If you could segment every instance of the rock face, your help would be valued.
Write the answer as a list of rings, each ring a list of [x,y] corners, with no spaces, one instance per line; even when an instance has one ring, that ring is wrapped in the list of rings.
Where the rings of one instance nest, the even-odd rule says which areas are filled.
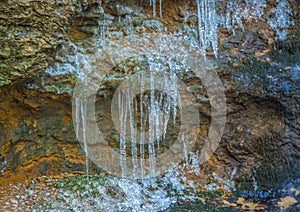
[[[237,181],[256,182],[258,187],[268,189],[275,188],[293,176],[299,176],[299,154],[298,150],[299,142],[299,79],[295,78],[294,74],[298,75],[299,70],[297,66],[291,69],[283,72],[277,70],[263,76],[259,76],[262,78],[257,80],[257,75],[251,76],[245,81],[236,78],[231,80],[235,82],[234,86],[238,86],[234,89],[229,89],[227,94],[228,118],[227,130],[224,134],[222,143],[218,153],[216,153],[218,160],[222,161],[226,164],[234,164],[241,171],[234,177]],[[281,82],[285,81],[286,85],[282,86],[277,82]],[[237,77],[241,77],[244,73],[239,73]],[[255,83],[249,89],[248,84]],[[269,79],[272,75],[276,78]]]
[[[8,170],[30,170],[37,174],[54,173],[58,173],[62,171],[70,171],[83,168],[84,155],[75,138],[72,122],[71,113],[69,108],[71,104],[70,97],[65,95],[57,96],[47,93],[42,93],[24,88],[23,84],[18,85],[14,85],[12,90],[10,87],[2,89],[1,95],[6,98],[1,100],[1,154],[5,156],[5,160],[8,161]],[[76,164],[76,169],[73,165]]]
[[[195,28],[197,17],[195,2],[186,3],[174,1],[163,1],[163,18],[152,18],[152,7],[141,1],[120,2],[115,1],[84,1],[5,1],[0,3],[0,87],[0,139],[1,173],[6,174],[17,172],[24,172],[30,175],[34,173],[39,175],[84,170],[85,158],[82,149],[75,136],[72,118],[72,94],[78,74],[78,62],[95,54],[98,48],[94,38],[109,38],[113,40],[128,35],[154,32],[166,33],[179,32],[197,40],[197,32]],[[218,59],[208,56],[213,62],[225,88],[228,111],[224,136],[216,152],[204,166],[207,174],[215,173],[219,176],[236,181],[241,189],[274,189],[292,178],[299,177],[300,158],[300,98],[299,94],[300,86],[299,42],[299,8],[293,6],[295,30],[290,30],[290,36],[284,41],[276,41],[274,30],[264,21],[245,24],[244,31],[238,29],[234,34],[224,29],[219,30],[219,41],[220,54]],[[113,66],[112,72],[123,77],[138,70],[145,61],[134,59]],[[200,115],[204,124],[200,135],[206,136],[210,118],[210,108],[209,103],[201,94],[198,99]],[[117,84],[117,76],[109,85],[98,93],[101,102],[110,102]],[[192,88],[193,95],[205,93],[200,83]],[[99,116],[106,131],[112,124],[104,119],[100,109]],[[117,148],[116,139],[110,138],[113,147]],[[186,77],[187,82],[192,82],[193,78]]]
[[[55,4],[54,1],[2,1],[0,4],[0,11],[1,15],[0,20],[0,48],[1,46],[0,55],[1,60],[0,73],[0,86],[10,84],[10,82],[17,78],[23,77],[24,78],[29,77],[34,73],[38,72],[46,68],[49,64],[60,42],[64,37],[65,31],[75,7],[70,4]]]

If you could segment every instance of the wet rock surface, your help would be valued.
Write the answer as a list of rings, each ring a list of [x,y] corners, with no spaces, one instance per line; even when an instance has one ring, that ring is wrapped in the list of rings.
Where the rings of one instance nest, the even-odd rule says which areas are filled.
[[[190,43],[197,42],[197,32],[195,26],[197,20],[196,5],[193,1],[187,4],[175,1],[163,1],[164,18],[153,18],[152,9],[149,5],[140,1],[124,4],[120,1],[79,1],[74,3],[67,1],[6,1],[0,3],[0,87],[0,169],[3,178],[11,176],[15,173],[25,173],[32,175],[56,174],[65,172],[84,171],[84,152],[75,135],[72,117],[72,96],[75,83],[79,75],[78,71],[84,67],[81,62],[98,53],[97,41],[108,38],[113,41],[131,35],[157,32],[167,34],[175,32],[188,37]],[[263,21],[245,24],[245,30],[236,30],[235,34],[226,29],[219,30],[220,52],[218,59],[211,57],[211,51],[206,52],[214,65],[225,88],[227,108],[227,121],[224,134],[217,150],[208,162],[203,165],[205,176],[215,175],[234,181],[237,189],[242,192],[246,192],[245,198],[251,196],[247,191],[254,191],[254,196],[264,191],[275,191],[290,181],[300,176],[299,170],[300,164],[300,97],[299,28],[299,7],[292,3],[294,28],[289,29],[290,36],[284,41],[276,41],[276,33]],[[149,67],[145,58],[134,58],[127,61],[123,61],[111,67],[111,75],[98,93],[97,99],[104,104],[99,106],[99,122],[109,138],[112,122],[106,120],[107,114],[100,114],[110,109],[109,103],[116,88],[124,78]],[[194,75],[186,75],[179,76],[190,85],[191,91],[197,98],[202,122],[198,148],[202,147],[201,139],[207,134],[210,121],[210,105],[204,88]],[[118,148],[117,140],[115,137],[109,139],[111,147]],[[92,172],[100,170],[92,164]]]

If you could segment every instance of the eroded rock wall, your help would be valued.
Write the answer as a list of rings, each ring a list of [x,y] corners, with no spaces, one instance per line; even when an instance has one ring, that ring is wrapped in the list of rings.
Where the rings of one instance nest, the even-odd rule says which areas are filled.
[[[67,43],[86,46],[88,54],[93,54],[95,50],[92,38],[101,35],[125,36],[134,33],[157,32],[166,34],[175,32],[186,27],[194,27],[197,21],[195,2],[173,1],[163,1],[163,18],[152,18],[152,8],[144,1],[73,1],[5,1],[0,3],[0,72],[0,151],[2,162],[2,173],[24,172],[30,175],[35,173],[39,175],[84,170],[85,159],[82,149],[75,136],[71,114],[72,104],[72,94],[76,79],[76,74],[69,73],[58,75],[52,75],[44,71],[55,63],[65,63],[60,59],[76,53],[73,47]],[[245,30],[236,30],[235,34],[225,29],[219,31],[219,41],[220,54],[218,60],[209,56],[213,52],[207,52],[209,58],[213,61],[225,87],[228,110],[226,130],[221,143],[213,156],[204,166],[208,174],[215,172],[220,176],[226,178],[232,177],[233,170],[237,170],[232,179],[251,190],[256,181],[260,187],[269,189],[299,175],[300,130],[299,63],[297,59],[299,55],[299,17],[299,5],[292,1],[294,28],[289,30],[291,36],[285,41],[277,42],[275,33],[266,22],[261,21],[245,24]],[[200,115],[205,121],[209,122],[208,102],[201,102]],[[115,72],[129,73],[134,67],[125,64],[114,68]],[[113,94],[110,90],[98,96],[108,102]],[[186,7],[192,14],[185,21]],[[198,87],[196,85],[194,92],[196,95]],[[203,134],[207,133],[207,129],[203,129]]]

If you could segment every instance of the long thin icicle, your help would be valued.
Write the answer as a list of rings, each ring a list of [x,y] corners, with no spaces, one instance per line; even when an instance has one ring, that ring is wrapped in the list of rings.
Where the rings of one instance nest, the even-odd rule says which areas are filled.
[[[202,56],[206,56],[206,51],[210,48],[212,48],[216,57],[218,56],[218,18],[216,13],[215,0],[196,0],[197,5],[198,21],[198,29],[199,43]]]
[[[121,91],[119,94],[119,102],[122,104],[119,104],[120,114],[120,160],[122,175],[122,177],[126,177],[127,173],[126,154],[126,140],[127,114],[127,108],[126,95],[122,95]]]
[[[137,155],[136,138],[136,129],[134,121],[135,107],[133,104],[131,92],[130,94],[130,90],[129,92],[127,92],[126,98],[128,103],[129,113],[130,135],[131,133],[131,152],[132,156],[133,172],[133,177],[136,178],[136,173],[138,173],[138,166]]]
[[[86,131],[87,123],[86,119],[87,111],[87,100],[85,99],[80,99],[77,105],[75,106],[80,107],[81,122],[82,130],[82,140],[84,145],[84,149],[86,162],[86,173],[88,176],[89,169],[88,158],[87,141],[87,129]],[[79,108],[78,109],[79,111]],[[78,135],[78,132],[77,133]]]
[[[160,7],[159,5],[160,13],[160,18],[163,18],[162,11],[162,0],[160,0]]]
[[[153,16],[156,17],[156,0],[152,0],[153,2],[152,1],[153,11]]]
[[[170,118],[171,104],[171,97],[168,95],[167,95],[165,100],[163,109],[164,115],[163,120],[164,124],[163,125],[163,139],[165,139],[168,123]],[[164,73],[164,91],[166,94],[169,94],[169,90],[170,82],[166,73]]]
[[[150,109],[148,113],[149,115],[149,138],[148,147],[150,172],[150,176],[155,174],[156,167],[155,154],[155,148],[154,144],[155,138],[155,119],[154,121],[156,111],[155,110],[155,95],[154,90],[155,92],[154,81],[154,75],[153,71],[150,71]]]
[[[145,79],[144,73],[143,71],[140,75],[141,90],[139,91],[141,92],[140,95],[140,158],[141,174],[141,178],[143,179],[145,175],[144,162],[145,157],[144,152],[144,144],[145,130],[144,119],[143,98]]]
[[[156,15],[156,0],[150,0],[150,6],[152,6],[153,13],[153,17],[156,17],[157,13]],[[162,0],[159,0],[159,15],[161,19],[163,17],[162,12]]]
[[[79,136],[79,130],[81,117],[80,116],[80,98],[76,97],[78,98],[75,98],[75,125],[76,131],[75,131],[77,139]]]

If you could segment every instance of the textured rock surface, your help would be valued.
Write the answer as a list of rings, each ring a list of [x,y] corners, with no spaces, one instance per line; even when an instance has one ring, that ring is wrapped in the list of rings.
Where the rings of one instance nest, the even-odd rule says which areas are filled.
[[[65,36],[66,28],[69,24],[70,18],[76,7],[70,3],[57,3],[54,1],[45,1],[25,0],[19,1],[10,0],[0,2],[0,57],[1,61],[0,72],[0,86],[7,85],[13,80],[21,77],[24,78],[32,76],[32,74],[42,71],[49,65],[60,42]]]
[[[1,130],[3,130],[1,134],[1,155],[5,155],[9,167],[7,171],[11,171],[17,169],[26,171],[30,170],[34,173],[38,174],[51,173],[57,173],[68,170],[70,171],[83,168],[84,155],[79,145],[76,141],[73,129],[70,107],[71,105],[70,97],[65,95],[57,96],[47,93],[41,94],[31,90],[24,89],[23,85],[14,85],[13,89],[8,87],[1,90],[1,95],[9,97],[1,100]]]
[[[68,61],[67,55],[77,55],[76,47],[85,49],[84,55],[93,55],[97,48],[92,37],[98,36],[119,37],[135,33],[152,32],[171,33],[187,27],[191,27],[183,33],[190,33],[197,20],[195,16],[196,6],[194,2],[188,3],[191,14],[184,24],[185,2],[164,1],[164,18],[152,19],[152,8],[142,1],[123,3],[128,7],[120,7],[121,1],[104,1],[102,7],[99,1],[79,1],[73,4],[72,1],[5,1],[0,3],[0,87],[0,147],[1,161],[6,174],[23,171],[29,174],[36,173],[40,175],[67,171],[84,170],[84,154],[75,136],[71,114],[72,102],[72,94],[77,74],[67,69],[74,66],[74,61]],[[245,26],[245,31],[237,30],[235,35],[225,29],[220,30],[220,56],[218,60],[212,59],[225,86],[228,110],[226,130],[222,141],[214,155],[204,166],[208,174],[214,172],[225,178],[230,178],[233,170],[237,170],[234,180],[247,189],[253,189],[257,182],[259,187],[269,189],[299,175],[300,130],[299,61],[299,17],[299,5],[293,5],[295,29],[290,31],[290,35],[286,41],[276,42],[274,32],[265,22],[249,23]],[[55,69],[55,64],[69,63],[65,74],[50,75],[44,69],[49,66]],[[209,120],[208,103],[200,99],[200,114],[207,125]],[[128,73],[138,65],[120,64],[112,71]],[[99,94],[102,102],[109,102],[113,94],[111,89]],[[208,132],[204,123],[202,135]],[[111,126],[102,120],[105,127]],[[195,92],[202,87],[195,86]]]

